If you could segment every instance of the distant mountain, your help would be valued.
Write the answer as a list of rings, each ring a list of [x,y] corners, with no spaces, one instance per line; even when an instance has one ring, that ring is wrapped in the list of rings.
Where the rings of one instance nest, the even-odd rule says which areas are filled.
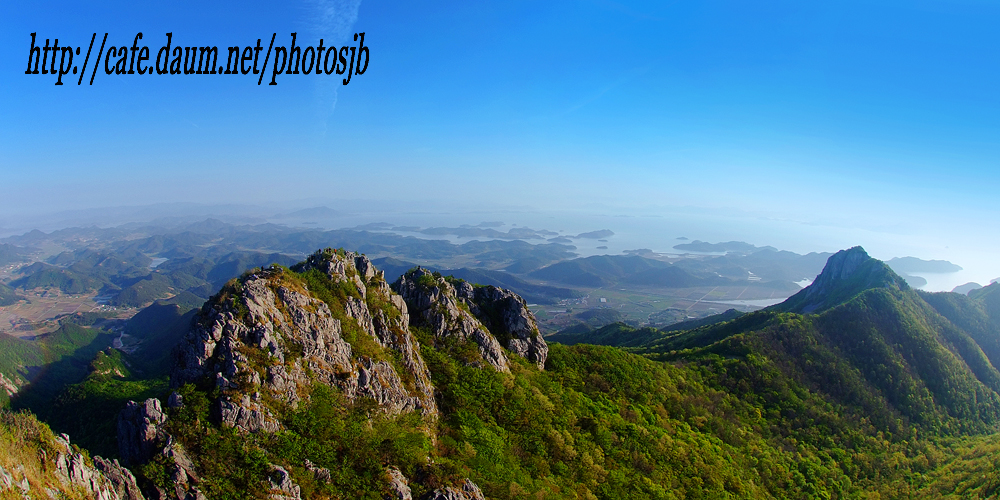
[[[777,250],[772,247],[758,247],[749,243],[738,241],[733,241],[721,243],[711,243],[698,240],[695,240],[689,243],[682,243],[674,246],[673,249],[701,252],[728,252],[749,254],[761,250],[766,249]]]
[[[57,288],[68,294],[82,294],[105,287],[106,282],[98,278],[53,266],[41,262],[37,262],[21,269],[23,276],[10,282],[10,286],[14,288],[30,289],[39,288]]]
[[[4,284],[0,283],[0,306],[12,305],[23,298],[17,294],[13,289]]]
[[[954,293],[958,293],[964,295],[968,295],[971,291],[980,289],[983,286],[974,282],[970,282],[956,287],[951,291]]]
[[[186,230],[194,233],[207,234],[213,234],[222,231],[229,231],[232,227],[231,225],[217,219],[211,218],[202,221],[190,224],[184,227]]]
[[[697,319],[688,320],[661,327],[661,331],[666,333],[689,330],[731,321],[744,315],[746,313],[733,309],[729,309],[721,313]]]
[[[992,283],[991,285],[969,292],[968,297],[976,300],[983,305],[984,310],[994,323],[1000,324],[1000,283]]]
[[[341,214],[337,211],[325,206],[318,206],[275,215],[271,219],[327,219],[337,217]]]
[[[961,271],[963,268],[950,262],[942,260],[924,260],[913,257],[904,257],[900,258],[892,258],[885,263],[896,272],[901,274],[924,273],[949,273]]]
[[[38,249],[21,247],[4,243],[6,244],[0,244],[0,265],[5,265],[25,261],[29,255],[38,251]]]
[[[991,297],[999,293],[998,290],[1000,290],[1000,280],[995,280],[989,285],[969,292],[968,294],[971,298],[984,299],[987,297]]]
[[[900,277],[904,279],[909,286],[913,288],[920,288],[926,285],[927,283],[926,279],[919,276],[916,276],[903,273],[898,273]]]
[[[529,274],[532,278],[586,287],[602,287],[621,282],[637,285],[672,287],[684,287],[725,284],[731,282],[716,275],[697,275],[668,263],[634,255],[620,256],[603,255],[576,259],[560,262],[534,271]]]
[[[575,236],[575,238],[586,239],[599,239],[611,237],[615,234],[613,231],[606,229],[581,233]]]

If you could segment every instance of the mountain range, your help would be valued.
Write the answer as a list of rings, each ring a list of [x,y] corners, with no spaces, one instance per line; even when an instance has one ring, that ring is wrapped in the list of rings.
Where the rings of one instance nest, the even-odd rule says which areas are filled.
[[[32,494],[69,484],[99,498],[450,498],[992,498],[1000,491],[1000,478],[992,458],[1000,451],[1000,284],[962,294],[917,292],[884,263],[857,247],[830,255],[815,281],[782,303],[751,313],[734,312],[660,329],[613,324],[594,330],[543,337],[524,299],[502,286],[472,282],[482,277],[502,281],[506,276],[469,271],[468,280],[415,266],[392,279],[364,255],[328,248],[288,267],[279,263],[249,268],[205,301],[191,295],[154,303],[128,321],[129,349],[106,349],[116,337],[104,318],[77,315],[63,318],[59,332],[31,341],[8,338],[0,368],[13,406],[37,414],[5,412],[0,419],[0,484]],[[605,283],[651,279],[723,279],[632,255],[616,259],[579,259],[571,266],[540,268],[543,276],[581,276]],[[106,458],[82,454],[48,426]],[[17,469],[15,448],[30,450],[24,466]]]

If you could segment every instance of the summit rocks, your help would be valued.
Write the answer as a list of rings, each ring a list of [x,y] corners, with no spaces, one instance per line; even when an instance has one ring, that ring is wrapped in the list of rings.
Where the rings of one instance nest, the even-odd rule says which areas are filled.
[[[275,432],[280,427],[264,400],[277,400],[294,408],[307,394],[308,388],[315,382],[339,388],[347,398],[370,397],[391,415],[415,410],[435,416],[437,411],[428,370],[407,327],[408,315],[405,302],[394,294],[367,258],[358,254],[328,250],[314,254],[292,270],[274,266],[249,274],[229,284],[203,308],[201,318],[176,351],[177,363],[171,375],[172,387],[211,380],[222,394],[217,404],[223,422],[243,430]]]
[[[548,351],[548,347],[538,330],[536,322],[522,298],[507,290],[491,286],[476,287],[464,281],[444,277],[421,268],[415,268],[402,276],[391,286],[405,301],[411,313],[410,326],[429,330],[437,346],[451,339],[470,341],[477,345],[482,361],[500,371],[509,372],[509,363],[503,347],[543,368]]]

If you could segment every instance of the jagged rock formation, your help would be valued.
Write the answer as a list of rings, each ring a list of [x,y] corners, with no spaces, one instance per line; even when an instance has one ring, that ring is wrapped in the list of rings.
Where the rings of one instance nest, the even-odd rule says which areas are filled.
[[[165,458],[164,462],[172,464],[166,471],[174,487],[172,492],[155,485],[150,493],[151,498],[158,499],[196,500],[204,498],[196,485],[200,481],[195,467],[183,446],[164,430],[167,418],[158,399],[150,398],[141,403],[129,401],[126,406],[119,414],[117,423],[119,454],[124,464],[131,466],[137,466],[147,463],[157,455]],[[177,405],[181,404],[178,398],[172,395],[171,400]]]
[[[393,283],[392,287],[405,301],[411,313],[410,321],[412,326],[429,329],[437,344],[446,338],[450,338],[473,342],[477,345],[482,362],[502,372],[510,372],[508,360],[499,342],[489,331],[468,309],[468,305],[457,297],[454,287],[443,278],[435,275],[424,269],[418,268],[405,274]]]
[[[423,496],[420,500],[486,500],[479,487],[469,479],[465,479],[459,487],[448,487],[436,490]]]
[[[321,483],[326,483],[331,481],[332,477],[330,470],[326,468],[319,467],[307,459],[304,463],[305,469],[311,472],[315,480]]]
[[[469,341],[477,344],[482,361],[500,371],[509,372],[509,362],[501,346],[535,363],[542,369],[548,352],[548,347],[538,331],[536,322],[522,299],[510,291],[491,286],[485,287],[475,287],[465,281],[448,279],[418,267],[402,276],[391,286],[405,301],[411,313],[411,326],[428,329],[438,344],[450,339]]]
[[[368,397],[374,399],[384,411],[394,414],[416,410],[432,416],[437,412],[427,368],[407,327],[409,319],[405,302],[391,292],[383,277],[364,256],[328,250],[314,254],[292,272],[279,267],[263,269],[230,283],[215,299],[206,303],[199,322],[177,349],[177,364],[170,379],[173,387],[210,378],[221,391],[218,409],[223,422],[246,431],[276,431],[280,425],[262,400],[272,397],[294,408],[305,397],[311,383],[322,383],[339,388],[347,398]],[[295,273],[310,273],[329,290],[308,290],[311,282]],[[325,293],[326,299],[339,302],[333,307],[316,297]],[[390,351],[397,353],[400,362],[394,365]]]
[[[158,500],[201,500],[206,499],[196,485],[201,481],[196,468],[183,445],[175,441],[172,436],[167,435],[166,441],[159,454],[166,458],[165,462],[174,464],[167,471],[170,477],[170,481],[174,487],[172,492],[159,487],[155,487],[155,494],[151,497]]]
[[[510,372],[506,348],[543,368],[548,349],[524,300],[509,291],[493,287],[476,287],[454,279],[458,289],[447,280],[418,269],[394,284],[397,295],[365,256],[328,249],[289,269],[278,266],[254,270],[229,283],[203,307],[191,330],[175,349],[170,384],[174,388],[193,383],[201,392],[213,388],[212,421],[248,433],[274,433],[282,430],[281,413],[306,401],[314,384],[332,386],[348,400],[367,398],[375,401],[379,410],[391,415],[417,411],[432,422],[438,417],[433,385],[410,324],[429,329],[433,338],[467,340],[478,346],[478,358],[471,363]],[[148,486],[150,499],[201,499],[199,471],[183,444],[164,430],[170,426],[159,400],[151,399],[140,403],[130,402],[118,418],[120,455],[124,464],[135,466],[153,461],[164,466],[172,488]],[[274,500],[298,500],[303,493],[288,471],[300,464],[272,464],[264,490]],[[478,487],[467,479],[461,486],[436,490],[424,498],[483,499]],[[407,478],[396,468],[387,469],[392,498],[412,499]],[[318,484],[333,480],[331,471],[306,460],[304,469]],[[183,409],[185,402],[177,391],[167,399],[169,408]]]
[[[29,494],[31,490],[31,486],[30,483],[26,477],[22,475],[22,479],[19,480],[15,479],[15,475],[7,471],[4,467],[0,466],[0,491],[7,492],[16,488],[16,489],[20,491],[23,498],[30,498]]]
[[[63,434],[56,437],[56,443],[58,450],[55,460],[55,468],[56,474],[63,482],[82,489],[92,498],[99,500],[144,500],[133,475],[115,461],[109,461],[97,456],[94,460],[94,466],[89,465],[86,459],[82,454],[74,452],[70,445],[69,437]]]
[[[90,458],[71,444],[69,436],[65,434],[55,435],[48,426],[38,421],[32,414],[24,412],[13,413],[5,409],[0,414],[0,498],[8,499],[77,498],[88,498],[102,500],[145,500],[132,473],[114,460],[107,460],[99,456]]]
[[[457,486],[446,487],[437,489],[422,496],[419,500],[486,500],[480,488],[467,477]],[[412,493],[406,478],[396,467],[389,467],[386,471],[389,482],[389,492],[384,496],[384,500],[412,500]]]
[[[456,285],[456,294],[468,304],[471,312],[483,323],[502,345],[515,354],[535,363],[542,370],[548,354],[548,347],[540,333],[535,319],[523,298],[511,291],[490,285],[478,287],[466,282],[462,282]]]
[[[161,408],[159,400],[151,398],[140,404],[130,400],[126,406],[119,414],[117,422],[117,439],[121,461],[125,466],[137,465],[145,463],[158,451],[157,445],[163,436],[160,428],[167,418]]]
[[[118,496],[123,500],[144,500],[141,490],[137,484],[136,479],[129,470],[119,464],[118,460],[107,460],[99,456],[95,456],[93,461],[96,469],[100,471],[113,485]]]

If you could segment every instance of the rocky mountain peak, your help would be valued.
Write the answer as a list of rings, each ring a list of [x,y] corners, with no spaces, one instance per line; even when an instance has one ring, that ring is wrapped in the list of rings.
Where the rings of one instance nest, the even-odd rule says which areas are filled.
[[[276,431],[280,426],[265,401],[279,401],[293,408],[308,395],[309,386],[316,383],[337,387],[350,399],[369,396],[386,411],[393,414],[417,410],[433,416],[437,413],[428,371],[413,335],[409,334],[407,304],[391,291],[383,276],[364,255],[329,249],[317,252],[292,269],[275,266],[254,270],[231,282],[206,303],[194,327],[176,350],[177,362],[170,379],[174,388],[185,383],[213,383],[219,390],[218,410],[224,422],[247,431]]]
[[[840,304],[860,293],[873,288],[884,288],[896,290],[909,290],[905,280],[892,271],[884,262],[870,257],[862,247],[857,246],[836,253],[829,258],[823,270],[810,285],[774,308],[779,310],[804,314],[818,312]]]
[[[858,271],[862,264],[872,259],[861,246],[856,246],[848,249],[839,251],[829,258],[823,270],[816,281],[827,280],[847,280]]]

